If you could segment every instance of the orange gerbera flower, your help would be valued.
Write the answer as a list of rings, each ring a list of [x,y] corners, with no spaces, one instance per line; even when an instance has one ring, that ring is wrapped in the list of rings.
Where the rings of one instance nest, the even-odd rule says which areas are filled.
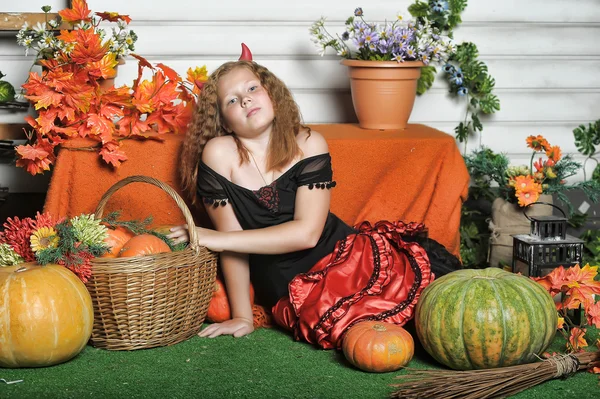
[[[536,151],[546,151],[549,147],[550,149],[550,145],[548,142],[544,137],[540,135],[536,136],[531,135],[526,139],[528,147]]]
[[[522,176],[524,175],[515,177],[514,182],[514,186],[517,191],[531,191],[534,185],[535,184],[536,184],[532,176],[528,175]]]
[[[515,179],[515,184],[516,196],[518,200],[519,205],[522,207],[526,206],[538,200],[539,196],[542,192],[542,186],[534,181],[534,179],[530,176],[517,176]]]
[[[519,206],[524,207],[532,203],[536,202],[539,198],[540,193],[533,191],[517,191],[516,194],[516,198],[517,196]]]
[[[562,154],[561,150],[559,146],[552,146],[546,150],[546,154],[549,159],[556,163],[557,162],[561,159],[562,155]]]

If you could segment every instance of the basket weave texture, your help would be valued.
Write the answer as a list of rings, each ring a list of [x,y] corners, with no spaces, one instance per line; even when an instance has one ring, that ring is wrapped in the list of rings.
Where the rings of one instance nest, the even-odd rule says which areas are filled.
[[[214,292],[217,264],[217,255],[204,247],[195,245],[197,238],[197,231],[193,228],[189,230],[191,244],[183,251],[124,258],[96,258],[92,260],[92,275],[86,285],[91,295],[94,309],[94,321],[92,335],[90,341],[93,346],[111,350],[132,350],[176,344],[190,338],[199,332],[206,316],[209,304]],[[188,226],[194,226],[194,220],[183,199],[168,185],[156,179],[145,176],[130,176],[114,184],[102,197],[96,209],[95,216],[101,219],[106,202],[113,193],[130,183],[139,182],[155,185],[163,190],[173,198],[183,213]]]

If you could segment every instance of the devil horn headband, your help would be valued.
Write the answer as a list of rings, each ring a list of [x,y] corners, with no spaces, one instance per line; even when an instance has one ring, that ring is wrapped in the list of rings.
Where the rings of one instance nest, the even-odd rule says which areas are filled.
[[[241,55],[239,59],[239,60],[252,61],[252,54],[249,48],[243,43],[241,43],[242,49]]]

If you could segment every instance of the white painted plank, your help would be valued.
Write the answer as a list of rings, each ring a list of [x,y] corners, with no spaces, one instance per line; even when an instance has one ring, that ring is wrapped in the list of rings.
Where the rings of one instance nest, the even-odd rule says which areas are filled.
[[[525,91],[521,93],[509,92],[498,92],[502,105],[502,110],[488,119],[492,121],[512,121],[516,122],[539,121],[586,121],[598,118],[598,109],[600,109],[600,93],[588,92],[557,93],[553,92],[539,92],[533,93]],[[350,93],[345,91],[320,93],[316,92],[303,91],[295,92],[295,96],[307,122],[314,123],[339,123],[352,121],[347,116],[352,114],[348,109]],[[451,101],[444,92],[432,92],[417,98],[411,117],[412,123],[457,122],[464,118],[465,106],[458,101]]]
[[[488,121],[484,119],[483,123],[484,127],[484,131],[469,139],[466,150],[463,143],[457,143],[462,153],[467,153],[483,145],[492,149],[497,152],[511,153],[519,151],[523,153],[527,151],[526,142],[526,138],[531,135],[542,135],[553,145],[559,145],[564,152],[569,153],[577,153],[574,137],[572,131],[581,124],[587,125],[590,121],[565,121],[553,123],[547,122],[500,122]],[[454,129],[458,123],[450,123],[428,122],[427,125],[448,133],[454,136]]]
[[[540,88],[553,89],[600,89],[600,59],[561,59],[557,60],[517,58],[481,58],[488,66],[490,74],[496,79],[496,89],[536,89]],[[347,89],[349,85],[346,67],[340,64],[339,60],[327,58],[317,59],[273,59],[257,60],[271,70],[292,89]],[[205,65],[210,73],[227,59],[179,58],[148,57],[151,63],[163,63],[171,67],[184,77],[188,68]],[[7,75],[4,79],[18,87],[26,80],[31,63],[31,59],[24,57],[0,57],[1,71]],[[119,76],[116,81],[120,84],[130,83],[137,75],[137,64],[135,59],[129,57],[124,65],[119,66]],[[432,88],[446,90],[448,87],[443,73],[439,73]]]
[[[175,23],[137,25],[133,28],[139,37],[136,46],[136,52],[144,56],[183,56],[188,57],[201,56],[218,58],[237,59],[240,53],[240,43],[245,41],[258,60],[265,57],[280,58],[313,57],[317,55],[317,51],[310,39],[307,23],[265,23],[244,24],[228,22],[220,23],[208,22],[187,24]],[[551,24],[528,25],[520,24],[480,24],[463,27],[456,34],[457,41],[473,41],[477,46],[482,56],[549,56],[561,58],[577,58],[593,56],[600,56],[600,48],[597,44],[597,39],[600,35],[600,24],[592,25],[575,25],[559,26]],[[7,56],[22,56],[24,52],[23,48],[16,45],[12,38],[4,37],[0,42],[0,54]],[[339,33],[344,29],[339,25]]]
[[[566,121],[585,121],[594,120],[599,117],[600,103],[600,91],[559,91],[498,90],[497,94],[501,102],[501,111],[488,119],[492,121],[505,121],[517,122],[538,121],[555,122]],[[297,89],[292,91],[303,113],[305,120],[309,123],[338,123],[351,122],[355,120],[351,103],[351,98],[349,90],[307,90]],[[453,99],[443,90],[433,90],[416,99],[411,121],[418,123],[449,122],[457,122],[463,119],[465,110],[464,99]],[[9,123],[20,123],[25,113],[13,112],[9,114],[1,113],[0,122]]]
[[[496,79],[496,88],[501,89],[515,88],[519,89],[532,88],[571,88],[600,89],[600,58],[595,60],[569,60],[563,59],[556,61],[511,58],[509,59],[482,59],[488,66],[490,74]],[[296,89],[349,89],[349,80],[347,76],[347,68],[340,64],[339,60],[324,58],[322,59],[301,59],[293,60],[267,59],[257,61],[271,70],[291,88]],[[213,71],[226,60],[222,59],[169,59],[152,57],[150,61],[155,64],[161,62],[173,68],[184,77],[189,67],[206,65],[209,73]],[[123,77],[123,83],[133,79],[137,74],[137,65],[134,59],[129,58],[127,63],[119,67],[119,75]],[[448,89],[444,74],[440,72],[432,88]]]
[[[332,20],[343,21],[353,14],[355,5],[344,0],[304,0],[300,2],[291,2],[272,0],[237,1],[227,0],[208,4],[204,1],[190,0],[170,0],[167,5],[158,2],[156,6],[150,6],[148,0],[88,0],[91,9],[95,11],[117,11],[124,14],[128,14],[135,20],[180,20],[195,21],[201,20],[230,21],[272,21],[291,20],[312,21],[324,16]],[[572,2],[561,0],[528,0],[526,5],[520,0],[491,1],[487,0],[470,0],[463,16],[464,22],[479,21],[564,22],[597,22],[600,17],[600,3],[596,0],[579,0]],[[407,12],[408,6],[415,0],[373,0],[362,5],[367,21],[393,19],[398,11]]]

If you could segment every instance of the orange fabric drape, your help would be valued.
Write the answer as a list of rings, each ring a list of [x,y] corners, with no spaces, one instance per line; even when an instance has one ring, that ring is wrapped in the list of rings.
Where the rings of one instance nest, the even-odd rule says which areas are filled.
[[[332,211],[349,224],[355,224],[364,220],[374,222],[385,219],[424,223],[429,228],[429,236],[446,246],[451,253],[458,254],[460,213],[461,203],[466,199],[469,176],[453,137],[430,127],[414,124],[401,131],[382,131],[364,130],[353,124],[333,124],[329,125],[311,125],[312,129],[323,134],[327,140],[333,161],[334,178],[338,184],[332,192]],[[152,140],[143,141],[125,140],[122,147],[129,159],[118,168],[113,168],[105,164],[95,151],[80,150],[94,143],[83,139],[70,141],[60,150],[43,210],[59,216],[93,212],[101,197],[112,184],[129,175],[144,175],[154,177],[178,189],[177,176],[179,153],[183,136],[162,135],[163,142]],[[151,213],[155,225],[183,223],[183,217],[176,204],[162,190],[149,185],[134,183],[118,191],[109,201],[105,211],[122,210],[123,218],[143,219]],[[199,224],[205,225],[210,222],[202,208],[192,208]]]

